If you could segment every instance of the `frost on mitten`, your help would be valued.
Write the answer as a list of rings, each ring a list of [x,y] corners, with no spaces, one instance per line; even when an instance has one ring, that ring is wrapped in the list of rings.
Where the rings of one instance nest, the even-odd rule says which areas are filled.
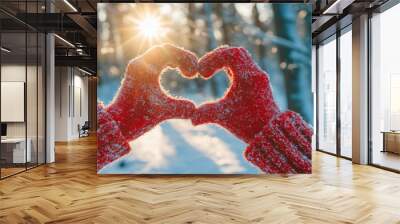
[[[312,131],[298,114],[290,111],[281,113],[273,98],[269,80],[268,74],[264,71],[255,63],[246,49],[239,47],[220,47],[202,57],[199,61],[199,71],[201,75],[206,78],[210,77],[219,69],[223,68],[228,74],[231,81],[231,86],[227,93],[222,99],[217,102],[211,102],[201,106],[193,117],[192,122],[196,125],[213,122],[218,124],[226,128],[241,139],[250,144],[245,152],[245,157],[251,162],[265,172],[270,173],[311,173],[311,141]]]
[[[105,111],[103,103],[99,103],[97,109],[98,122],[97,139],[98,150],[97,151],[97,170],[99,170],[109,163],[117,159],[126,154],[130,152],[130,147],[125,137],[122,133],[117,122]]]
[[[98,121],[99,125],[98,136],[98,170],[115,160],[128,153],[130,149],[128,142],[137,138],[145,133],[164,120],[175,118],[190,118],[196,109],[194,104],[190,101],[169,96],[160,88],[160,76],[163,70],[168,67],[173,68],[178,68],[183,76],[190,78],[196,75],[197,71],[197,57],[191,52],[181,48],[176,47],[170,44],[163,44],[151,48],[141,55],[131,60],[127,66],[124,78],[118,91],[113,101],[105,107],[101,103],[98,108]]]
[[[223,98],[216,102],[210,102],[201,106],[192,117],[192,123],[195,125],[206,123],[216,123],[224,127],[241,139],[249,143],[254,137],[272,117],[279,113],[279,109],[273,98],[268,75],[265,71],[261,70],[251,57],[248,51],[241,47],[225,47],[218,48],[202,57],[199,61],[199,72],[202,77],[209,78],[220,69],[224,69],[227,73],[231,81],[231,85],[228,91]]]
[[[181,74],[187,78],[192,78],[197,72],[197,57],[191,52],[181,48],[168,44],[164,44],[151,48],[142,55],[137,57],[129,62],[120,88],[115,98],[105,109],[120,126],[121,131],[128,140],[133,140],[140,136],[161,122],[168,119],[177,118],[187,119],[195,112],[195,105],[190,100],[178,99],[168,95],[160,86],[160,78],[162,71],[168,67],[173,68],[178,68]]]
[[[290,111],[280,114],[268,123],[259,134],[258,133],[250,144],[246,149],[244,155],[246,159],[258,167],[263,171],[267,173],[277,174],[280,173],[311,173],[311,146],[312,130],[300,116],[294,112]]]

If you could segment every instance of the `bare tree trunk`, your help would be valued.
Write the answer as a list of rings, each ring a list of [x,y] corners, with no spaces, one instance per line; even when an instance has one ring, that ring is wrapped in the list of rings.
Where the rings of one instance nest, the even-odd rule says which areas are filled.
[[[187,13],[188,12],[187,16],[190,33],[189,34],[189,46],[193,49],[191,50],[196,50],[196,41],[195,30],[196,32],[195,23],[196,16],[197,14],[196,9],[194,3],[189,3],[188,5],[187,3],[188,9]],[[203,82],[199,79],[195,79],[195,86],[197,90],[200,90],[204,88],[204,86],[205,82]]]
[[[194,26],[196,14],[195,5],[191,3],[189,3],[187,4],[188,8],[188,14],[187,16],[190,33],[189,34],[189,46],[193,47],[193,45],[195,41],[195,26]]]
[[[263,39],[261,39],[259,45],[255,44],[255,49],[258,60],[258,63],[263,70],[267,71],[269,75],[274,97],[277,102],[279,106],[282,110],[287,110],[287,102],[285,81],[283,72],[279,69],[279,58],[275,53],[271,53],[271,55],[268,55],[268,50],[272,50],[272,48],[277,48],[277,46],[269,44],[267,45]],[[266,24],[261,21],[260,16],[261,13],[266,13],[267,7],[271,6],[264,6],[264,8],[259,9],[256,4],[253,7],[252,13],[254,26],[256,27],[264,34],[268,32],[268,30],[272,30],[272,26]]]
[[[313,109],[312,104],[311,84],[309,81],[309,74],[307,67],[310,64],[299,63],[299,59],[302,57],[308,57],[306,61],[311,61],[311,48],[310,51],[310,55],[306,56],[293,49],[285,48],[281,48],[279,53],[281,62],[284,66],[285,79],[287,95],[288,109],[295,111],[301,114],[304,119],[309,123],[313,121],[312,114]],[[297,14],[293,4],[275,4],[273,5],[275,20],[275,24],[277,32],[277,35],[290,41],[298,45],[303,45],[302,40],[298,33],[296,24]],[[308,48],[312,46],[307,46]]]
[[[231,18],[228,18],[230,11],[228,10],[230,10],[229,6],[225,7],[225,9],[224,10],[224,5],[221,3],[216,3],[216,8],[215,6],[216,12],[216,14],[219,15],[222,22],[222,28],[221,26],[222,32],[222,37],[223,43],[230,43],[231,41],[230,34],[231,36],[232,25]],[[233,4],[231,3],[224,3],[225,5],[228,4]]]
[[[267,66],[266,66],[264,58],[266,57],[266,46],[263,44],[259,44],[259,46],[255,48],[259,59],[259,63],[260,67],[265,71]],[[259,16],[259,12],[255,3],[253,6],[252,13],[253,21],[255,25],[264,31],[265,31],[265,29],[264,25],[260,20]]]
[[[208,3],[204,3],[204,11],[206,20],[207,28],[207,34],[208,39],[207,40],[207,45],[208,50],[212,50],[216,48],[217,46],[217,41],[214,32],[214,30],[212,18],[213,4]],[[214,78],[213,78],[209,81],[211,81],[211,89],[213,96],[217,96],[218,94],[218,84],[216,79]]]

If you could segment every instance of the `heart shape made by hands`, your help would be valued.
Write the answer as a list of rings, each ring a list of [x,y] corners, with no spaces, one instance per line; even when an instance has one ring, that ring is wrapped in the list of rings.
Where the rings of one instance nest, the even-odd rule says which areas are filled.
[[[186,99],[191,101],[198,107],[205,103],[209,103],[211,102],[215,103],[224,97],[224,96],[228,91],[231,85],[231,81],[228,75],[222,70],[218,72],[212,77],[208,79],[203,78],[198,75],[192,78],[188,78],[181,74],[179,70],[175,69],[166,69],[161,76],[160,81],[160,85],[165,94],[172,98]]]
[[[311,158],[311,139],[312,133],[300,116],[293,112],[289,111],[281,113],[273,97],[268,74],[264,71],[255,63],[247,50],[240,47],[221,47],[210,52],[199,59],[197,68],[200,76],[207,79],[213,76],[219,69],[224,69],[227,73],[231,81],[231,85],[224,97],[214,102],[205,103],[196,109],[191,119],[193,124],[197,125],[205,123],[217,123],[250,145],[245,151],[244,155],[250,161],[266,172],[275,173],[306,173],[311,172],[311,164],[309,159]]]
[[[273,98],[269,80],[268,74],[259,68],[247,50],[241,47],[220,47],[208,53],[198,60],[193,53],[169,44],[164,44],[150,49],[142,55],[132,60],[127,67],[126,74],[119,91],[113,102],[106,107],[100,103],[98,108],[99,138],[98,169],[120,157],[127,154],[131,150],[127,142],[142,135],[161,122],[173,118],[190,119],[195,126],[206,123],[215,123],[225,128],[249,145],[246,149],[244,155],[246,159],[268,173],[311,173],[311,141],[312,131],[299,115],[291,111],[281,113]],[[208,79],[222,69],[227,73],[232,84],[222,98],[212,102],[205,103],[197,107],[191,102],[187,100],[174,98],[164,91],[160,83],[160,77],[163,70],[168,67],[177,68],[184,77],[191,79],[199,74],[201,78]]]
[[[259,68],[250,55],[247,50],[241,47],[220,47],[210,52],[198,60],[198,71],[201,76],[207,79],[213,76],[219,69],[224,69],[231,81],[231,86],[223,98],[216,102],[211,102],[200,106],[192,118],[192,122],[196,125],[211,122],[219,124],[226,128],[238,137],[246,142],[250,142],[254,137],[272,117],[279,113],[279,109],[273,99],[269,81],[268,74]]]
[[[199,76],[202,79],[211,79],[221,70],[225,71],[230,81],[230,85],[223,97],[215,100],[204,103],[191,110],[192,114],[187,114],[191,119],[193,124],[197,125],[205,123],[216,123],[226,128],[238,137],[246,142],[250,142],[254,137],[272,117],[279,113],[279,109],[273,99],[272,93],[269,82],[268,75],[255,64],[251,56],[246,49],[239,47],[220,47],[210,52],[202,57],[197,61],[191,63],[197,63],[197,71],[200,75],[187,75],[182,73],[185,68],[177,66],[183,79],[193,79]],[[166,91],[162,91],[164,96],[158,97],[173,100],[178,100]],[[158,75],[158,82],[159,88],[163,89],[161,81],[161,75]]]

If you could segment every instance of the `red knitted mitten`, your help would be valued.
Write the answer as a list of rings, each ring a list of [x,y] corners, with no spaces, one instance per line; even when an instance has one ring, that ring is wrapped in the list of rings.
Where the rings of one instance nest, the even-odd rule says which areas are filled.
[[[249,54],[246,49],[239,47],[220,47],[202,57],[198,62],[200,75],[206,78],[210,77],[219,69],[224,68],[231,80],[231,86],[223,98],[216,103],[212,102],[205,104],[200,107],[192,118],[192,122],[196,125],[211,122],[218,123],[246,142],[250,142],[253,138],[270,120],[273,117],[279,113],[279,108],[275,103],[272,94],[269,81],[267,74],[256,65]]]
[[[220,47],[202,57],[199,61],[199,72],[203,77],[208,78],[212,76],[217,70],[224,68],[231,80],[231,87],[223,98],[215,103],[208,103],[201,106],[192,117],[192,123],[196,125],[213,122],[221,125],[246,142],[255,145],[259,142],[263,142],[266,137],[273,138],[273,145],[263,145],[262,153],[257,153],[251,154],[249,149],[246,158],[251,162],[258,166],[261,170],[271,173],[279,173],[280,171],[265,168],[278,160],[271,161],[270,159],[272,146],[277,147],[287,153],[279,154],[281,163],[288,166],[286,168],[288,172],[294,172],[294,170],[301,172],[308,172],[311,168],[310,157],[304,156],[291,156],[297,155],[301,152],[311,152],[311,138],[305,137],[306,143],[298,144],[296,140],[289,145],[284,145],[289,142],[283,137],[293,134],[290,126],[275,125],[276,119],[282,116],[273,98],[267,73],[261,70],[254,62],[246,49],[239,47]],[[300,168],[291,170],[294,163],[299,163],[301,167],[308,167],[301,170]],[[266,136],[265,131],[266,127],[269,127],[267,134],[275,134],[271,136]],[[297,114],[294,121],[303,120]],[[304,128],[311,132],[310,128],[304,125]],[[274,133],[281,133],[283,136]],[[258,133],[260,134],[255,138]]]
[[[188,78],[194,77],[197,72],[197,58],[193,53],[169,44],[164,44],[152,48],[143,54],[130,61],[127,67],[125,75],[117,95],[114,99],[112,103],[99,112],[99,130],[107,129],[108,137],[101,137],[102,133],[99,132],[99,136],[104,139],[99,140],[99,148],[98,159],[99,165],[98,169],[127,153],[129,149],[127,142],[132,140],[140,136],[161,122],[168,119],[176,118],[189,119],[195,111],[195,106],[191,101],[173,98],[165,94],[160,85],[160,75],[163,69],[167,67],[178,68],[183,75]],[[115,131],[108,132],[109,127]],[[113,143],[106,144],[103,140]],[[112,138],[114,132],[116,139]]]
[[[97,143],[98,147],[97,154],[97,169],[99,170],[104,167],[108,163],[117,159],[126,154],[130,151],[129,145],[125,138],[121,132],[119,125],[108,113],[104,111],[104,105],[101,103],[99,103],[97,109],[97,114],[98,122],[99,126],[97,132]]]
[[[273,118],[263,129],[260,133],[258,133],[246,149],[244,155],[246,159],[267,173],[280,173],[284,174],[291,173],[311,173],[311,145],[312,131],[299,115],[291,111],[287,111]]]

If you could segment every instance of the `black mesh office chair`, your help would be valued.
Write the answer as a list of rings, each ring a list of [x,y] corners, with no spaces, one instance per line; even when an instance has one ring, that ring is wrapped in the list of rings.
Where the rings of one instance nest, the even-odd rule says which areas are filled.
[[[85,122],[80,128],[80,125],[78,125],[79,137],[79,138],[83,137],[87,137],[89,135],[90,125],[89,121],[85,121]]]

